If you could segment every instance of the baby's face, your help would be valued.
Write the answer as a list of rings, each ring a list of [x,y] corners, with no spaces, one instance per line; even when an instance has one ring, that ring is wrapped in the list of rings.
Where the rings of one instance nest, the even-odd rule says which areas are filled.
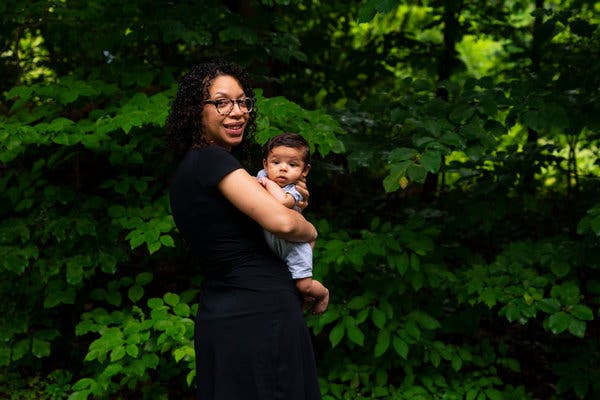
[[[308,170],[304,161],[304,150],[283,146],[278,146],[273,148],[268,155],[267,159],[263,160],[263,166],[267,174],[268,178],[274,181],[281,187],[297,182],[302,176],[306,176]]]

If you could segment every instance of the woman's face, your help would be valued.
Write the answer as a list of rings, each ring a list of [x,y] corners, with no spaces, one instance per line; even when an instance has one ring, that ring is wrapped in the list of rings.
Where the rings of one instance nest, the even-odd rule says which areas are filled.
[[[208,142],[216,144],[230,150],[232,147],[240,144],[242,140],[245,127],[249,119],[249,113],[242,111],[239,104],[234,104],[232,110],[227,114],[223,115],[219,114],[214,104],[207,103],[203,105],[203,113],[202,118],[205,138]],[[236,100],[245,98],[245,94],[240,84],[234,77],[227,75],[215,77],[211,84],[209,90],[209,101],[222,100]]]

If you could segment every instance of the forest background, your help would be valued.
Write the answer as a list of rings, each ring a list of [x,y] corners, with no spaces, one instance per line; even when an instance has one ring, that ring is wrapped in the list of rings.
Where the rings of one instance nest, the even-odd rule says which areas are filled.
[[[314,340],[324,399],[600,399],[600,160],[600,2],[576,0],[430,0],[414,1],[280,0],[228,1],[6,0],[0,3],[0,288],[0,399],[192,399],[193,390],[193,321],[200,278],[195,261],[177,233],[168,209],[168,182],[177,160],[165,147],[164,122],[179,78],[194,64],[217,55],[247,66],[257,86],[258,130],[255,148],[277,132],[294,131],[306,136],[315,153],[310,178],[311,204],[305,213],[321,233],[315,249],[316,276],[328,285],[332,294],[330,309],[322,316],[306,315]],[[250,172],[259,168],[258,154],[247,160]]]

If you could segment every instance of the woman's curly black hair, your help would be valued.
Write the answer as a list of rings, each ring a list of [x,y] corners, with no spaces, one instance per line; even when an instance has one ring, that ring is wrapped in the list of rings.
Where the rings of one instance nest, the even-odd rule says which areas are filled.
[[[179,87],[166,121],[167,141],[168,146],[180,154],[185,153],[190,147],[204,147],[208,145],[203,132],[202,115],[202,102],[210,97],[209,89],[213,79],[219,76],[232,76],[239,82],[246,96],[254,99],[254,94],[248,74],[237,64],[222,60],[217,60],[193,66],[179,83]],[[244,135],[244,141],[253,136],[256,129],[256,111],[254,108],[250,113]]]

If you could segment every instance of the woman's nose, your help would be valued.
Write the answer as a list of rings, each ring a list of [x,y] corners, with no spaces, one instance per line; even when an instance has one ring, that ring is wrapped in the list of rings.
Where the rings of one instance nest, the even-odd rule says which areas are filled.
[[[236,116],[240,115],[244,115],[245,113],[246,112],[242,111],[241,106],[239,103],[234,102],[233,108],[232,109],[229,114],[229,115],[233,115],[232,114]]]

